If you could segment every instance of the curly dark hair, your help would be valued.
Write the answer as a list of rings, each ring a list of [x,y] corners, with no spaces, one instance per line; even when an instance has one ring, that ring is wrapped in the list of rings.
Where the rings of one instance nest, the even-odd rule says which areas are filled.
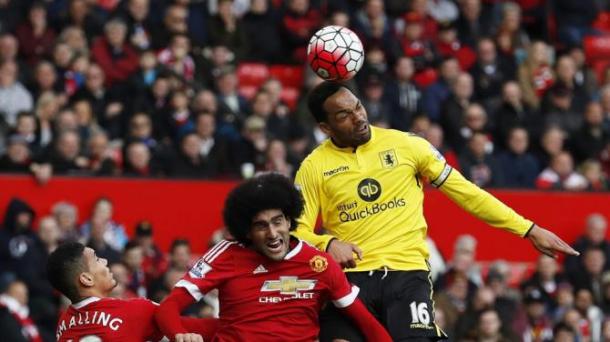
[[[310,91],[307,100],[308,108],[310,112],[315,119],[317,123],[327,122],[327,117],[328,113],[324,109],[324,102],[330,97],[343,88],[352,91],[346,84],[340,82],[334,81],[324,81],[318,85]]]
[[[300,216],[303,211],[304,203],[300,192],[287,177],[274,173],[270,173],[255,177],[244,182],[231,191],[226,199],[223,214],[225,224],[230,233],[236,240],[245,244],[249,244],[250,242],[247,236],[250,231],[253,218],[262,211],[272,209],[279,209],[290,220],[291,224],[290,230],[295,230],[297,225],[296,220]]]

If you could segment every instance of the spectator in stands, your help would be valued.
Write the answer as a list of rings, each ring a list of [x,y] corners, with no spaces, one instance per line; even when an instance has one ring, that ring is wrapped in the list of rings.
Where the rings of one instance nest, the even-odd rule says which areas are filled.
[[[48,92],[42,94],[38,99],[35,109],[35,113],[38,120],[38,138],[40,147],[45,147],[49,146],[57,133],[54,129],[53,125],[57,114],[59,110],[59,102],[57,97],[52,93]]]
[[[274,139],[269,142],[265,155],[265,162],[264,171],[275,172],[283,175],[289,178],[293,177],[296,170],[295,170],[294,166],[289,163],[287,159],[287,149],[285,144],[282,140]]]
[[[16,116],[21,111],[29,111],[33,109],[33,100],[30,92],[17,80],[18,72],[17,62],[11,60],[8,60],[0,62],[0,118],[10,126],[14,126],[16,122]]]
[[[189,97],[185,91],[176,91],[171,95],[169,107],[166,112],[162,114],[160,125],[162,129],[161,134],[162,138],[162,142],[167,143],[172,142],[174,146],[178,146],[181,139],[186,133],[190,132],[194,129],[193,116],[189,107]]]
[[[248,11],[243,18],[243,28],[248,44],[246,45],[247,49],[243,56],[245,60],[266,63],[271,63],[278,62],[282,53],[282,48],[278,26],[279,25],[277,16],[267,0],[253,0]]]
[[[61,243],[78,241],[80,237],[77,226],[78,216],[78,209],[73,203],[62,201],[54,204],[51,209],[51,212],[57,223],[60,231],[60,235],[59,239]]]
[[[524,331],[517,331],[521,341],[544,341],[551,338],[553,333],[552,328],[552,322],[549,316],[545,312],[545,305],[542,293],[539,289],[529,289],[524,296],[523,301],[526,317],[526,325]]]
[[[566,87],[572,91],[573,97],[571,108],[575,111],[580,113],[585,110],[585,108],[590,99],[589,100],[590,95],[586,91],[584,87],[579,85],[576,81],[576,75],[577,67],[575,61],[570,54],[559,57],[555,65],[555,73],[556,85],[561,85]]]
[[[610,241],[606,240],[607,222],[605,217],[598,213],[593,213],[587,217],[585,225],[585,230],[583,235],[579,236],[572,246],[576,250],[583,255],[586,250],[592,248],[597,248],[602,250],[606,260],[610,260]],[[564,266],[566,274],[575,274],[584,268],[583,258],[566,257]],[[610,269],[610,264],[604,266],[605,271],[606,270]]]
[[[146,113],[142,112],[136,112],[131,118],[129,123],[128,132],[126,139],[127,142],[136,141],[144,143],[148,148],[154,151],[157,147],[158,143],[153,136],[153,129],[151,119]]]
[[[283,89],[283,85],[278,79],[274,78],[270,78],[266,81],[265,81],[261,87],[261,89],[270,95],[270,98],[273,109],[273,113],[279,118],[287,117],[290,113],[290,110],[286,104],[282,101],[281,96]]]
[[[176,34],[188,34],[188,25],[187,21],[188,15],[188,7],[183,6],[176,4],[170,4],[165,10],[162,25],[156,25],[151,29],[152,37],[152,50],[159,50],[168,46],[172,36]]]
[[[74,26],[78,27],[84,31],[89,42],[91,42],[94,37],[96,37],[102,33],[103,21],[99,14],[92,10],[92,6],[85,0],[71,0],[68,4],[68,10],[64,13],[62,13],[62,17],[59,26],[63,28],[67,26]]]
[[[527,130],[532,141],[537,141],[541,133],[541,121],[539,115],[526,104],[523,100],[522,92],[518,84],[513,81],[507,81],[502,88],[502,101],[498,109],[493,116],[495,123],[494,138],[499,148],[507,148],[506,143],[508,139],[509,132],[515,127],[521,126]]]
[[[284,43],[283,50],[290,62],[301,62],[305,61],[307,44],[311,36],[320,26],[321,20],[319,11],[311,5],[309,0],[288,0],[285,11],[280,18],[280,32],[282,36],[282,42]]]
[[[569,55],[575,63],[575,69],[574,80],[575,86],[583,90],[583,92],[589,96],[595,95],[599,91],[598,80],[596,73],[587,62],[584,50],[581,45],[575,45],[570,48],[568,52]]]
[[[573,273],[567,273],[567,274],[576,290],[583,289],[587,289],[592,293],[595,303],[601,303],[603,300],[603,292],[602,294],[603,282],[602,284],[604,268],[606,263],[606,259],[604,251],[598,247],[589,247],[583,254],[582,258],[583,268],[577,270]]]
[[[471,103],[471,99],[473,94],[473,81],[471,76],[466,73],[461,73],[456,79],[452,86],[451,96],[444,101],[441,113],[440,122],[445,134],[446,139],[450,147],[459,152],[464,149],[463,142],[460,131],[463,126],[464,122],[465,111]]]
[[[75,55],[84,56],[89,56],[89,49],[87,39],[84,32],[81,28],[74,26],[66,26],[61,32],[58,37],[56,42],[59,43],[64,44],[71,48]]]
[[[144,256],[142,247],[136,241],[130,241],[125,246],[122,257],[123,264],[127,267],[128,273],[128,279],[129,279],[127,288],[136,294],[137,296],[145,298],[147,294],[147,281],[143,266]]]
[[[414,12],[410,12],[405,15],[405,26],[403,34],[400,40],[403,55],[412,59],[414,64],[415,72],[417,74],[433,66],[437,56],[434,47],[429,40],[426,40],[424,36],[424,18],[419,14]]]
[[[34,68],[33,83],[29,86],[29,90],[35,102],[38,99],[40,95],[46,92],[52,92],[60,96],[62,91],[61,84],[58,80],[58,76],[54,65],[50,61],[44,60],[39,61]]]
[[[147,92],[152,86],[162,70],[161,66],[158,65],[155,53],[151,50],[145,50],[140,53],[139,60],[139,67],[131,77],[130,82],[131,89],[134,93],[134,97],[139,98],[146,96]],[[139,110],[143,108],[137,108],[134,104],[135,109]]]
[[[461,235],[456,240],[454,244],[454,249],[453,256],[448,265],[447,271],[439,277],[434,285],[435,290],[442,290],[449,287],[452,282],[456,280],[457,275],[463,275],[466,281],[464,290],[466,293],[464,299],[468,300],[473,296],[476,289],[482,282],[479,271],[475,264],[476,248],[477,242],[475,238],[470,235]],[[455,290],[461,290],[461,283],[456,286]]]
[[[478,330],[477,323],[479,314],[485,310],[493,308],[496,300],[495,293],[488,287],[482,286],[477,289],[463,314],[457,319],[455,326],[455,334],[454,336],[456,341],[463,340],[476,339]]]
[[[482,7],[481,0],[467,0],[461,2],[458,4],[460,13],[456,23],[458,29],[459,39],[460,41],[469,46],[474,48],[478,39],[487,32],[490,32],[491,27],[493,24],[491,16],[481,15]]]
[[[244,165],[253,165],[255,170],[260,170],[264,169],[265,157],[265,152],[268,146],[268,138],[266,135],[266,126],[265,121],[260,118],[255,116],[250,116],[245,122],[240,139],[231,144],[230,153],[232,160],[232,164],[235,168],[240,169],[244,167]]]
[[[57,140],[52,150],[47,155],[43,156],[43,160],[51,165],[53,169],[53,173],[58,175],[67,174],[86,174],[87,160],[82,154],[80,144],[81,144],[79,135],[73,131],[63,131],[57,138]]]
[[[210,173],[210,177],[233,177],[236,173],[230,164],[228,153],[229,146],[227,140],[223,137],[216,133],[216,120],[213,114],[208,112],[200,112],[195,119],[195,134],[200,138],[199,153],[201,157],[208,166]]]
[[[18,280],[14,280],[4,289],[0,295],[0,326],[2,329],[2,337],[8,341],[23,342],[29,341],[34,342],[42,342],[43,339],[36,325],[30,316],[30,310],[28,307],[28,287],[22,282]]]
[[[389,128],[390,126],[390,119],[389,115],[390,109],[390,103],[384,96],[384,89],[382,79],[377,75],[372,74],[367,77],[362,87],[363,94],[361,102],[367,112],[367,116],[370,123],[375,126]]]
[[[19,135],[25,139],[28,144],[29,149],[36,155],[36,154],[40,153],[41,148],[37,134],[36,134],[38,130],[36,117],[33,113],[27,112],[20,112],[17,116],[14,132],[14,134]]]
[[[277,139],[286,140],[287,135],[290,125],[290,118],[287,113],[283,115],[276,112],[272,96],[269,92],[262,90],[255,94],[251,101],[251,105],[252,111],[251,116],[257,116],[264,120],[265,120],[268,134],[272,137]]]
[[[52,216],[47,216],[40,219],[38,226],[37,234],[45,250],[47,256],[55,250],[59,246],[60,242],[61,232],[57,223],[56,219]]]
[[[501,100],[503,85],[508,81],[516,79],[516,67],[514,61],[498,53],[494,41],[490,38],[481,38],[477,44],[477,59],[470,71],[474,81],[474,89],[475,99],[483,104],[488,111],[497,107]]]
[[[585,177],[588,183],[587,190],[592,191],[604,191],[609,189],[610,187],[608,180],[604,175],[602,171],[602,167],[600,162],[596,160],[590,159],[585,161],[581,164],[579,168],[579,172]]]
[[[87,239],[91,231],[91,226],[94,220],[99,220],[99,223],[103,226],[102,232],[104,240],[105,241],[116,250],[121,251],[127,243],[128,240],[123,225],[120,224],[113,220],[114,206],[110,199],[103,197],[97,200],[94,205],[90,221],[85,223],[81,227],[81,234]]]
[[[479,341],[487,340],[491,340],[501,342],[508,342],[514,340],[510,331],[506,328],[504,323],[500,319],[499,315],[497,311],[493,309],[488,309],[480,312],[478,322],[477,337]]]
[[[113,152],[109,145],[108,136],[102,131],[97,131],[92,134],[87,142],[87,167],[91,174],[99,176],[112,176],[118,174],[117,166],[113,158]]]
[[[579,45],[582,41],[585,35],[593,33],[591,25],[596,18],[599,10],[597,2],[593,0],[587,0],[575,2],[568,0],[557,0],[554,6],[556,18],[558,39],[569,46]]]
[[[560,323],[570,326],[575,333],[576,337],[575,340],[580,341],[586,341],[590,340],[590,328],[587,320],[581,315],[579,311],[572,307],[565,311],[565,313],[561,319]]]
[[[215,83],[217,91],[218,113],[222,128],[228,132],[229,136],[236,137],[249,109],[247,101],[243,96],[238,93],[238,79],[234,68],[230,67],[225,67],[215,80]]]
[[[538,109],[543,95],[550,88],[554,81],[554,76],[551,67],[551,51],[549,46],[545,42],[537,41],[532,43],[528,49],[526,60],[518,67],[518,79],[520,87],[523,92],[524,101],[533,109]]]
[[[379,25],[381,27],[382,37],[386,39],[391,39],[391,21],[386,14],[384,6],[384,1],[378,0],[367,0],[361,8],[354,15],[353,27],[359,34],[365,42],[369,42],[374,36],[373,31],[376,31],[375,26]]]
[[[412,77],[414,73],[414,65],[412,59],[405,57],[401,57],[397,61],[394,67],[394,77],[388,82],[386,82],[386,87],[383,94],[389,103],[389,119],[390,127],[398,130],[407,131],[415,115],[422,111],[422,92],[412,81]]]
[[[191,252],[190,241],[183,239],[175,239],[171,244],[169,254],[169,262],[168,269],[174,269],[179,271],[183,274],[189,270],[191,265]]]
[[[573,136],[570,140],[570,150],[571,150],[576,162],[579,163],[587,159],[595,159],[601,152],[604,149],[606,142],[610,140],[610,131],[603,126],[603,113],[601,105],[597,102],[590,102],[586,107],[584,114],[584,121],[581,127]]]
[[[28,286],[32,296],[43,298],[52,298],[52,290],[46,278],[44,264],[46,253],[42,244],[35,232],[33,228],[35,213],[29,204],[17,198],[13,198],[8,204],[6,210],[2,229],[0,231],[0,269],[4,272],[9,272],[15,275]]]
[[[164,254],[156,244],[154,240],[152,224],[148,221],[139,221],[135,228],[135,234],[134,241],[142,248],[143,256],[142,266],[148,286],[156,279],[161,276],[167,267],[167,261]]]
[[[17,28],[16,33],[20,48],[20,54],[25,60],[29,66],[34,66],[42,59],[50,56],[51,50],[56,37],[55,31],[48,25],[47,16],[47,11],[44,3],[40,2],[34,2],[29,8],[27,18],[28,20],[24,22]]]
[[[199,83],[204,85],[210,89],[214,89],[216,78],[228,68],[234,66],[235,62],[235,54],[226,46],[222,44],[218,44],[210,47],[210,53],[200,56],[195,59],[196,65],[196,71],[195,80]],[[198,92],[209,91],[204,89]]]
[[[476,131],[468,140],[467,149],[460,155],[459,162],[461,170],[464,176],[480,187],[495,187],[503,185],[503,174],[494,156],[490,153],[486,151],[486,146],[489,141],[486,135]]]
[[[541,169],[545,168],[549,166],[553,158],[558,155],[565,150],[565,146],[566,136],[564,131],[560,128],[556,126],[550,126],[541,134],[540,149],[537,153],[537,158],[540,162]]]
[[[530,40],[528,34],[524,29],[522,23],[522,10],[518,3],[509,1],[502,4],[502,13],[501,20],[496,31],[495,36],[496,43],[498,47],[498,52],[506,56],[515,58],[517,62],[522,62],[526,55],[526,48],[529,44]]]
[[[557,299],[558,299],[559,288],[562,283],[568,281],[562,273],[560,273],[556,260],[545,255],[538,256],[535,272],[531,276],[520,284],[520,288],[523,293],[535,288],[540,290],[548,312],[551,313],[555,311],[558,305]]]
[[[190,54],[191,52],[191,42],[187,35],[181,34],[177,34],[172,37],[169,46],[159,52],[158,57],[159,63],[178,76],[188,82],[193,81],[195,72],[195,63]]]
[[[539,167],[538,162],[534,156],[528,152],[529,144],[529,137],[526,129],[521,127],[513,127],[508,134],[507,150],[499,153],[497,157],[497,161],[502,172],[503,180],[502,186],[512,188],[534,188],[536,178],[539,171]]]
[[[86,223],[88,228],[87,233],[83,235],[86,242],[86,246],[95,250],[98,257],[107,259],[109,264],[117,263],[121,261],[121,255],[120,250],[115,248],[107,242],[108,231],[107,225],[102,217],[98,216],[93,216],[90,221]]]
[[[117,262],[109,265],[110,272],[112,273],[115,280],[116,280],[116,284],[115,288],[111,291],[110,297],[121,299],[139,298],[137,297],[139,296],[128,288],[130,278],[129,277],[129,272],[125,264],[120,262]]]
[[[217,170],[212,169],[214,165],[209,165],[200,152],[201,140],[197,134],[193,132],[186,134],[182,137],[176,159],[172,166],[171,176],[182,178],[210,178],[216,176]]]
[[[250,42],[246,40],[247,36],[244,29],[241,19],[236,16],[232,9],[233,0],[218,0],[218,12],[210,18],[208,25],[209,37],[209,41],[211,45],[222,44],[226,46],[236,54],[237,59],[240,59],[248,49],[247,47]]]
[[[429,128],[425,134],[425,138],[444,156],[447,161],[451,166],[460,170],[459,164],[457,156],[454,151],[449,148],[444,142],[443,129],[437,124],[431,124]]]
[[[602,323],[604,318],[603,313],[599,306],[594,303],[591,291],[585,288],[576,290],[574,306],[579,312],[583,318],[587,320],[587,324],[589,328],[591,341],[601,341],[601,337]]]
[[[149,0],[129,0],[122,15],[128,27],[128,41],[136,48],[141,51],[149,49],[152,43],[151,30],[152,23],[149,17],[151,8]]]
[[[561,152],[552,158],[549,167],[545,168],[538,176],[536,180],[536,188],[543,190],[560,190],[577,191],[586,189],[588,185],[586,179],[579,173],[574,170],[574,165],[573,160],[570,154],[566,152]]]
[[[123,159],[124,161],[123,176],[130,177],[157,177],[163,174],[163,170],[157,165],[157,161],[154,159],[150,150],[145,143],[137,141],[132,141],[125,147]]]
[[[98,123],[106,130],[112,140],[113,139],[121,136],[121,126],[125,109],[123,103],[123,99],[118,91],[112,88],[105,88],[104,83],[105,76],[103,70],[98,64],[91,64],[86,71],[86,78],[84,86],[77,91],[71,98],[71,102],[73,103],[79,100],[86,100],[90,103]]]
[[[32,160],[32,154],[27,139],[23,136],[14,133],[7,138],[6,147],[7,145],[6,151],[0,158],[0,173],[29,173]]]
[[[92,57],[99,65],[104,72],[106,85],[110,87],[125,81],[135,72],[138,66],[138,57],[137,53],[127,40],[127,25],[122,21],[118,19],[112,19],[104,25],[105,36],[96,39],[93,43],[91,51]]]

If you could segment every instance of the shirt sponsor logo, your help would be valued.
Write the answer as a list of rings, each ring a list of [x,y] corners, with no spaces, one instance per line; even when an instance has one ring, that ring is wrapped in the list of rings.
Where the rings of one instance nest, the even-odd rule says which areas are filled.
[[[324,257],[319,255],[315,255],[309,262],[311,269],[315,272],[320,273],[326,270],[328,265],[327,259]]]
[[[398,162],[395,151],[393,149],[380,152],[379,155],[382,167],[387,168],[393,168],[398,165]]]
[[[197,278],[200,279],[205,277],[205,274],[212,270],[212,267],[203,261],[203,259],[201,259],[197,261],[197,262],[191,269],[189,272],[189,276],[193,278]]]
[[[325,177],[329,177],[339,173],[344,172],[349,170],[349,166],[342,166],[326,171],[322,172]]]
[[[395,198],[391,200],[386,202],[378,203],[365,207],[360,210],[352,211],[353,212],[343,211],[339,212],[339,218],[341,222],[346,222],[355,221],[379,214],[388,210],[389,210],[406,206],[406,200],[403,198]]]
[[[359,183],[357,189],[358,194],[363,201],[372,202],[376,200],[380,197],[382,191],[380,183],[376,180],[371,178],[366,178]]]
[[[314,292],[307,292],[314,289],[317,280],[309,279],[299,279],[295,276],[280,276],[280,280],[268,280],[264,282],[261,288],[261,292],[279,292],[280,295],[286,295],[284,296],[265,296],[259,297],[259,303],[278,303],[284,301],[298,299],[312,299],[314,295]]]

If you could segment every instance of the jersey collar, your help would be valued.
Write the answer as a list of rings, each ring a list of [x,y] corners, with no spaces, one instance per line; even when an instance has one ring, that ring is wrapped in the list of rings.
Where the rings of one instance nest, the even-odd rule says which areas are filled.
[[[94,302],[96,302],[100,300],[100,298],[98,297],[89,297],[87,298],[82,300],[76,303],[72,304],[72,307],[76,309],[80,309]]]
[[[303,242],[299,239],[295,239],[296,245],[285,255],[284,260],[289,260],[293,258],[295,256],[301,251]],[[292,236],[291,239],[292,241]]]

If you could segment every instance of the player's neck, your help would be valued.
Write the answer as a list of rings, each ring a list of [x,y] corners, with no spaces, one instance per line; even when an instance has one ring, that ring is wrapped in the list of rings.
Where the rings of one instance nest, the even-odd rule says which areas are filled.
[[[109,297],[111,291],[105,291],[100,289],[94,288],[90,288],[86,289],[82,289],[80,293],[81,297],[79,301],[92,297],[102,298]]]

